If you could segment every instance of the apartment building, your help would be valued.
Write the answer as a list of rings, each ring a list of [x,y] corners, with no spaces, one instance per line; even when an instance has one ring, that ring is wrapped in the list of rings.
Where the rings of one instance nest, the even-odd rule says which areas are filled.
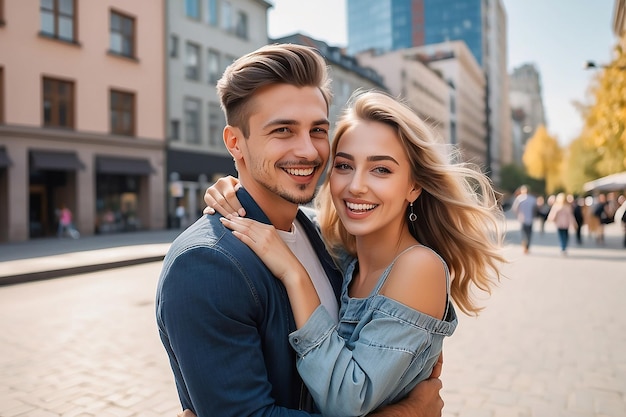
[[[175,214],[177,208],[185,214],[181,227],[193,221],[201,214],[204,205],[202,197],[207,186],[216,179],[227,174],[236,175],[233,161],[223,144],[222,134],[225,121],[215,86],[227,66],[236,59],[268,43],[267,28],[267,11],[271,3],[261,0],[167,0],[166,23],[168,46],[166,70],[167,86],[166,96],[167,110],[167,169],[169,226],[178,226],[179,221]]]
[[[82,235],[163,228],[165,224],[164,193],[165,176],[164,63],[164,5],[162,0],[107,0],[89,1],[67,0],[22,0],[18,1],[0,1],[0,241],[18,241],[56,235],[59,209],[66,205],[73,213],[73,222]]]

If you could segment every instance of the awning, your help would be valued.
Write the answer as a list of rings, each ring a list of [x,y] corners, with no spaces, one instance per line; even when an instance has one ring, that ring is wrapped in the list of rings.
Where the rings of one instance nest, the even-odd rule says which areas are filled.
[[[66,152],[46,151],[34,150],[30,152],[31,168],[38,170],[51,170],[70,171],[81,170],[85,168],[84,164],[79,160],[77,154],[74,152]]]
[[[588,182],[584,184],[584,189],[586,192],[597,191],[616,191],[626,189],[626,171],[624,172],[610,175]]]
[[[0,169],[8,167],[12,165],[12,163],[4,147],[0,147]]]
[[[228,154],[220,155],[186,151],[167,150],[167,159],[168,173],[177,172],[180,176],[181,180],[188,181],[197,181],[199,175],[206,174],[210,181],[214,174],[221,175],[228,175],[237,176],[237,174],[232,157]]]
[[[96,159],[96,169],[98,173],[108,174],[129,175],[149,175],[155,172],[148,159],[134,158],[127,158],[98,156]]]

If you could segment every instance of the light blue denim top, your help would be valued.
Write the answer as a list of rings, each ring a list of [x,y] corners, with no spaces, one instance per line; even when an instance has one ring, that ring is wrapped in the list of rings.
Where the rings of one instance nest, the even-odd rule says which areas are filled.
[[[297,354],[297,369],[310,391],[316,404],[325,416],[358,416],[365,415],[382,405],[395,402],[402,398],[419,382],[428,378],[441,352],[444,337],[452,335],[457,325],[457,316],[449,299],[450,277],[448,268],[443,259],[437,254],[444,265],[448,291],[446,308],[443,321],[432,317],[406,306],[379,293],[398,257],[415,245],[402,252],[384,271],[372,293],[366,298],[350,298],[348,290],[358,260],[354,259],[347,265],[342,288],[339,324],[334,321],[323,306],[318,307],[303,327],[289,335],[290,342]]]

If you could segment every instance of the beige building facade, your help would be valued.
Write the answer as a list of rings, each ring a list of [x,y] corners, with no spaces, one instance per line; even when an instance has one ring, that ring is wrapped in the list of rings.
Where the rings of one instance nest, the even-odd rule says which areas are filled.
[[[0,158],[0,242],[56,236],[59,211],[64,205],[72,211],[74,224],[82,235],[163,228],[165,224],[164,97],[164,3],[160,0],[39,1],[22,0],[18,1],[0,1]]]
[[[450,124],[450,85],[438,74],[421,61],[409,50],[405,49],[382,53],[376,53],[372,51],[363,52],[355,55],[360,65],[371,68],[381,75],[385,84],[392,95],[402,98],[432,129],[437,137],[443,142],[450,142],[449,128]]]

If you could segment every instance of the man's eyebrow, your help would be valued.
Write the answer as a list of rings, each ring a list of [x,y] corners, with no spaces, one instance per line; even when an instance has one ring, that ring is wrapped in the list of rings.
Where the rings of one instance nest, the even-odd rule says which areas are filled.
[[[371,162],[384,161],[390,161],[398,165],[400,165],[397,161],[397,160],[390,156],[386,155],[375,155],[371,156],[368,156],[366,159]],[[337,153],[336,153],[335,157],[341,157],[350,160],[354,160],[354,157],[351,155],[343,152],[339,152]]]
[[[293,119],[275,119],[267,122],[262,128],[267,128],[272,126],[281,125],[286,125],[297,126],[301,123]],[[330,125],[330,121],[327,118],[321,119],[312,122],[312,126],[326,125]]]

